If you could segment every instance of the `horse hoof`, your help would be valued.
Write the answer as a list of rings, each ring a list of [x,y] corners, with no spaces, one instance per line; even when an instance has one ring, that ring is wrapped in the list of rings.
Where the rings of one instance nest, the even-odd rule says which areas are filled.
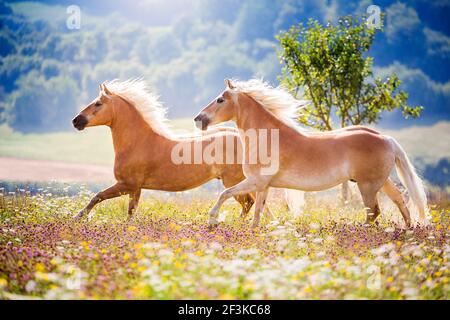
[[[218,226],[219,222],[217,219],[213,218],[211,219],[210,219],[208,223],[208,227],[210,230],[214,229]]]
[[[73,216],[73,220],[78,221],[82,218],[83,214],[83,212],[81,211],[79,212]]]
[[[259,223],[255,222],[253,222],[251,226],[252,229],[257,229],[259,227]]]

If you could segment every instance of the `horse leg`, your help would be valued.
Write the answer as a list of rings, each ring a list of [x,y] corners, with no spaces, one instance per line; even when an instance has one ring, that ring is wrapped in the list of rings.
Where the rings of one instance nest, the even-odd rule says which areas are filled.
[[[126,185],[122,183],[116,183],[116,184],[96,194],[90,201],[87,206],[78,212],[74,217],[75,220],[79,220],[84,214],[89,214],[93,207],[97,204],[105,200],[117,197],[130,192],[130,188]]]
[[[369,224],[374,222],[380,213],[377,197],[377,193],[380,188],[377,184],[370,182],[363,183],[358,183],[358,187],[361,193],[362,197],[365,207],[369,209],[367,212],[366,220],[365,224]]]
[[[255,209],[254,220],[253,218],[252,228],[254,228],[258,227],[260,219],[260,214],[264,209],[268,192],[269,189],[267,187],[266,189],[260,192],[257,192],[257,196],[256,200]]]
[[[209,226],[218,224],[217,215],[218,217],[218,211],[224,202],[229,198],[234,196],[241,195],[252,192],[256,191],[257,187],[255,180],[246,178],[246,179],[235,185],[234,186],[224,190],[220,195],[216,203],[209,213]]]
[[[235,199],[241,204],[242,208],[241,213],[240,215],[242,219],[246,219],[245,218],[253,205],[255,201],[255,198],[253,194],[245,194],[247,195],[243,195],[235,196]]]
[[[247,194],[234,196],[235,200],[240,204],[242,208],[240,216],[244,219],[247,215],[253,205],[255,201],[255,195],[251,193]],[[240,181],[235,181],[234,176],[230,176],[224,175],[222,179],[223,184],[225,188],[229,188],[238,183]]]
[[[385,183],[382,188],[382,191],[396,204],[400,211],[402,215],[405,222],[407,228],[411,227],[411,220],[409,211],[406,205],[403,197],[401,192],[400,191],[392,181],[391,179],[387,179]]]
[[[129,201],[128,212],[128,220],[132,220],[131,219],[137,207],[140,197],[141,193],[141,189],[140,188],[130,193],[129,197],[130,197]]]

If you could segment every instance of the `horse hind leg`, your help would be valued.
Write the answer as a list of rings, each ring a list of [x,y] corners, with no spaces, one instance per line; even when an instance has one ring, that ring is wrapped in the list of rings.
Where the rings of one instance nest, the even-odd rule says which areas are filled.
[[[242,208],[240,216],[244,219],[247,215],[253,205],[255,201],[255,196],[252,194],[246,194],[244,195],[239,195],[234,197],[237,202],[239,202]]]
[[[370,224],[374,223],[376,219],[379,215],[380,211],[377,198],[377,193],[380,189],[379,183],[367,182],[364,183],[358,183],[358,187],[361,193],[364,204],[366,208],[368,208],[365,224]]]
[[[402,215],[405,222],[407,228],[411,227],[411,222],[410,213],[406,205],[403,197],[402,194],[395,184],[393,183],[391,179],[387,179],[385,183],[382,188],[382,192],[383,192],[396,204],[400,211]]]
[[[247,193],[249,194],[238,195],[234,196],[234,199],[240,204],[242,208],[241,213],[241,218],[245,218],[252,207],[256,200],[256,196],[255,193]],[[243,180],[241,176],[239,175],[231,174],[227,174],[227,172],[226,171],[222,178],[222,182],[224,186],[226,189],[231,187]]]

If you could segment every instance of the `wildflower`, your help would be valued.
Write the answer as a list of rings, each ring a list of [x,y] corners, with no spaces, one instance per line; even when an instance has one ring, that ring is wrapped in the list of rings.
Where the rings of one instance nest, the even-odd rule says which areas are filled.
[[[35,267],[36,271],[39,272],[44,272],[46,270],[45,265],[41,263],[37,263]]]
[[[227,293],[223,294],[222,294],[217,298],[220,300],[232,300],[236,298],[232,295]]]

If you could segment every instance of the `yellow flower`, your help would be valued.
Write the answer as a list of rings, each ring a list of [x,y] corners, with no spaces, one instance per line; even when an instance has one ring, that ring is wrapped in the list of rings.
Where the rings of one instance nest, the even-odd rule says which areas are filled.
[[[200,250],[196,250],[198,251],[194,252],[194,254],[200,257],[201,256],[203,256],[203,252]]]
[[[134,226],[130,226],[126,229],[131,232],[131,231],[135,231],[137,228]]]
[[[49,279],[49,275],[47,273],[41,272],[39,272],[39,271],[35,273],[35,278],[39,280],[41,280],[48,281]]]
[[[5,279],[4,278],[0,278],[0,288],[5,287],[8,285],[8,281]]]
[[[85,241],[81,241],[83,242],[80,242],[80,245],[86,250],[90,249],[89,248],[89,243]]]
[[[437,271],[437,273],[436,271],[434,275],[437,277],[440,277],[443,273],[440,271]]]
[[[129,253],[125,253],[123,256],[123,259],[126,261],[128,261],[130,258],[131,257]]]
[[[23,262],[24,261],[20,260],[17,262],[17,266],[21,267],[22,265],[23,267]]]
[[[302,290],[306,293],[308,293],[312,292],[312,288],[310,286],[307,286]]]
[[[173,222],[172,221],[169,225],[169,229],[173,230],[178,231],[182,228],[181,227]]]
[[[35,267],[36,271],[40,272],[44,272],[46,270],[45,265],[41,263],[37,263]]]
[[[227,293],[223,294],[222,294],[217,298],[220,300],[232,300],[236,298],[234,296]]]
[[[140,266],[136,269],[140,272],[142,272],[146,270],[147,269],[143,266]]]
[[[416,267],[416,272],[419,273],[423,272],[423,268],[421,267]]]
[[[142,248],[143,246],[143,244],[141,243],[136,243],[134,246],[135,249],[138,250]]]
[[[134,262],[130,264],[130,268],[134,269],[137,268],[137,263]]]
[[[394,280],[395,279],[391,276],[387,278],[387,282],[390,283],[392,283]]]
[[[185,265],[179,262],[180,261],[175,261],[174,265],[175,267],[180,269],[184,268]]]
[[[246,281],[243,286],[244,290],[249,291],[253,291],[255,287],[254,282],[252,281]]]

